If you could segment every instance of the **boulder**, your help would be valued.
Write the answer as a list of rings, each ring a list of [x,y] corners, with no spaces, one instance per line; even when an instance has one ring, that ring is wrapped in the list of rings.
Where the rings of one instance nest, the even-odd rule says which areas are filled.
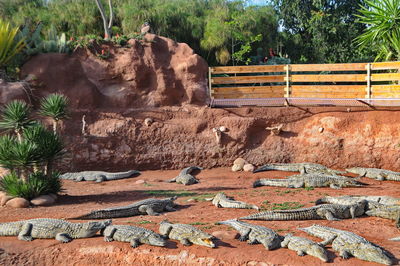
[[[237,236],[237,232],[233,231],[215,231],[211,233],[211,234],[221,240],[233,240]]]
[[[16,208],[25,208],[29,207],[30,204],[29,201],[23,198],[16,197],[18,198],[14,198],[7,201],[6,206]]]
[[[234,165],[238,165],[242,170],[243,167],[246,163],[246,161],[242,158],[238,157],[240,158],[238,158],[234,161]]]
[[[144,184],[147,182],[144,180],[138,180],[134,183],[137,184]]]
[[[252,164],[246,164],[243,166],[243,170],[247,172],[252,172],[256,169],[255,168]]]
[[[242,169],[242,167],[240,165],[234,164],[231,169],[232,169],[233,172],[241,171]]]
[[[32,204],[36,206],[45,206],[54,204],[55,200],[52,196],[48,195],[42,195],[40,196],[35,198],[30,201],[31,203]]]
[[[57,200],[58,197],[57,194],[51,193],[49,194],[47,194],[55,200]]]
[[[4,206],[7,202],[8,201],[13,198],[15,197],[13,197],[8,195],[4,192],[0,192],[0,206]]]

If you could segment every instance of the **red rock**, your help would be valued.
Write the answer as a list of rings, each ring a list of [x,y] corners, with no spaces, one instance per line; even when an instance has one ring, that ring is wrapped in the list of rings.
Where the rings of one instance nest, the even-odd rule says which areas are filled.
[[[31,203],[32,204],[36,206],[45,206],[54,204],[55,200],[52,196],[48,195],[42,195],[40,196],[35,198],[30,201]]]
[[[235,239],[236,235],[237,237],[237,232],[233,231],[215,231],[211,233],[211,234],[219,239],[224,240],[228,240]]]
[[[255,168],[252,164],[246,164],[243,166],[243,170],[247,172],[253,172]]]
[[[16,208],[25,208],[29,207],[30,204],[29,201],[23,198],[14,198],[7,201],[6,206]]]

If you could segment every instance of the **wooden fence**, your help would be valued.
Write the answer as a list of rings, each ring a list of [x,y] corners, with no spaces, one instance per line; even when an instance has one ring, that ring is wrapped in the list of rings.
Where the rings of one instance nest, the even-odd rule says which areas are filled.
[[[215,67],[209,67],[209,83],[210,95],[212,99],[273,98],[318,98],[363,99],[386,98],[400,98],[400,61],[397,62],[359,63],[337,64],[308,64],[274,65],[233,66]]]

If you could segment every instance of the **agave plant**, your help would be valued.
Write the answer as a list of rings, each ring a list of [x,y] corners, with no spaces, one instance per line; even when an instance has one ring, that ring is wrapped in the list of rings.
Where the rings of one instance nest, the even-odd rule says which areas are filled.
[[[3,108],[2,121],[0,121],[0,129],[13,130],[17,136],[19,141],[22,142],[21,134],[22,130],[28,127],[32,126],[36,124],[36,122],[30,118],[30,107],[23,101],[16,100],[10,102]]]
[[[25,44],[24,39],[17,40],[16,36],[17,36],[19,29],[18,27],[11,27],[10,23],[6,23],[5,21],[0,18],[0,69],[4,68],[9,61],[24,48]]]
[[[23,138],[30,142],[35,144],[37,148],[37,154],[40,158],[40,162],[45,162],[45,171],[44,171],[46,175],[50,175],[52,173],[53,163],[59,157],[64,154],[64,146],[59,136],[55,133],[45,129],[42,125],[36,125],[38,126],[28,128],[23,131]]]
[[[361,13],[358,16],[360,20],[359,22],[368,25],[363,34],[356,38],[356,42],[360,47],[375,46],[378,50],[378,54],[375,60],[380,60],[382,59],[389,60],[393,59],[400,60],[400,0],[366,0],[365,2],[367,6],[362,6],[359,12]]]
[[[56,134],[57,130],[58,124],[59,121],[68,117],[68,111],[67,107],[68,105],[68,101],[67,97],[61,94],[51,94],[49,95],[41,101],[40,109],[40,113],[41,115],[51,117],[53,120],[53,130]]]

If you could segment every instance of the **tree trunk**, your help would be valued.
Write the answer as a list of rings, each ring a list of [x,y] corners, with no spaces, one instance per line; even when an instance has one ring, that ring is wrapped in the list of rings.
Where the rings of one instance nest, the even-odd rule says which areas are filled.
[[[51,177],[50,176],[52,173],[53,166],[53,162],[52,160],[48,160],[45,168],[45,174],[47,177]]]
[[[53,120],[53,131],[55,135],[57,132],[57,127],[58,123],[57,120]]]
[[[112,34],[111,30],[113,22],[113,16],[112,1],[110,0],[108,1],[110,13],[110,18],[108,19],[104,11],[104,8],[100,0],[95,0],[102,17],[103,21],[104,31],[105,31],[104,36],[105,34],[104,38],[105,40],[109,40],[112,36],[110,35]]]

